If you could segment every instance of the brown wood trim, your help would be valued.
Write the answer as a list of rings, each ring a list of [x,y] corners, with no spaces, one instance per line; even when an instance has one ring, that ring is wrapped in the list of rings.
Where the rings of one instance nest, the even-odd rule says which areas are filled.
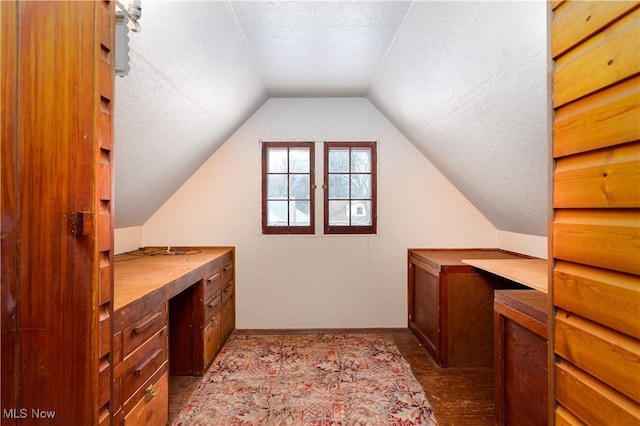
[[[303,142],[287,142],[263,141],[261,144],[261,166],[262,184],[261,188],[262,198],[262,213],[261,217],[262,227],[262,233],[266,235],[299,234],[315,234],[315,143],[307,141]],[[310,226],[267,226],[267,152],[269,148],[297,148],[309,148],[310,152],[310,169],[309,173],[310,179]]]
[[[377,142],[373,141],[345,141],[343,142],[325,142],[323,147],[324,169],[323,173],[324,185],[324,234],[377,234]],[[371,202],[371,226],[333,226],[329,224],[329,193],[328,189],[329,183],[329,149],[334,147],[351,148],[371,148],[371,189],[372,193]]]
[[[522,312],[511,306],[507,306],[497,300],[494,304],[494,312],[501,315],[530,330],[545,339],[548,339],[548,328],[547,324]],[[528,291],[535,291],[533,290],[525,290]]]
[[[389,328],[325,328],[293,329],[289,328],[285,329],[235,329],[234,333],[237,334],[307,334],[330,333],[370,333],[383,332],[404,331],[408,328],[401,328],[391,327]]]

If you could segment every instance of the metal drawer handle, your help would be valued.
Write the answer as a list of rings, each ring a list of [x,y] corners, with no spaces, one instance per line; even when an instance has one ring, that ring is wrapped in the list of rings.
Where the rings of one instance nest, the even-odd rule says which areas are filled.
[[[223,289],[223,293],[228,293],[232,288],[232,286],[233,282],[231,282],[227,284]]]
[[[225,272],[228,272],[233,266],[233,264],[229,264],[227,265],[223,268],[224,273]]]
[[[206,280],[209,282],[211,282],[217,279],[220,275],[220,273],[217,273]]]
[[[154,389],[152,384],[145,390],[145,398],[147,403],[149,403],[157,394]]]
[[[140,334],[143,332],[153,324],[158,318],[162,316],[162,313],[158,312],[149,318],[145,321],[134,328],[135,335],[136,334]]]
[[[162,352],[162,349],[157,349],[156,351],[143,362],[133,371],[136,376],[140,376],[145,368]]]

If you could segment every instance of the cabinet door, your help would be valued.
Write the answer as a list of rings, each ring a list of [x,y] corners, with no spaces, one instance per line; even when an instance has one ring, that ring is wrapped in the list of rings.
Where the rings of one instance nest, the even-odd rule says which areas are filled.
[[[232,293],[223,304],[221,315],[221,343],[224,344],[232,332],[235,328],[235,297],[233,293]]]
[[[421,341],[435,360],[440,364],[440,306],[439,302],[440,298],[439,277],[431,274],[414,264],[413,271],[413,295],[414,307],[412,315],[412,319],[414,331],[418,333]]]
[[[221,321],[220,319],[221,315],[219,311],[214,314],[207,324],[204,330],[204,360],[205,370],[210,365],[221,346]]]

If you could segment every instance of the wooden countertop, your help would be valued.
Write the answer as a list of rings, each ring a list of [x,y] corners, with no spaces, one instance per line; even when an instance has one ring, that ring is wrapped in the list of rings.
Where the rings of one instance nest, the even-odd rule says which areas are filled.
[[[143,297],[163,288],[180,279],[189,279],[189,274],[206,264],[217,258],[233,251],[232,247],[192,247],[183,251],[172,249],[172,253],[178,252],[182,254],[163,254],[160,249],[144,251],[158,253],[153,255],[146,255],[141,252],[134,254],[123,254],[115,256],[114,275],[114,310],[116,311]],[[195,284],[189,281],[186,285]],[[166,296],[172,297],[173,293]]]
[[[411,248],[408,252],[439,265],[456,266],[465,266],[466,264],[463,259],[504,259],[527,258],[527,256],[492,248],[462,249],[441,249]]]
[[[462,261],[467,264],[491,273],[508,279],[540,291],[546,293],[548,288],[548,260],[535,258],[533,259],[463,259]]]

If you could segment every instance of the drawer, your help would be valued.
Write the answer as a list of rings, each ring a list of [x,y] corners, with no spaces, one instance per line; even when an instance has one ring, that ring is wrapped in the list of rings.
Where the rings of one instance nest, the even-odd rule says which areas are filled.
[[[141,346],[124,359],[122,366],[122,400],[127,401],[134,392],[143,385],[146,380],[167,361],[168,328],[164,327]]]
[[[205,268],[204,283],[204,300],[210,299],[216,292],[220,290],[222,282],[221,267],[219,262],[215,261],[217,262],[213,262]]]
[[[166,371],[157,381],[147,386],[141,399],[135,405],[125,416],[125,426],[131,426],[164,425],[168,424],[168,411],[169,381],[168,374]]]
[[[219,311],[214,314],[205,327],[204,332],[204,365],[206,370],[217,353],[220,347],[221,338],[220,321],[221,312]]]
[[[157,332],[165,326],[167,322],[166,313],[166,304],[163,303],[157,308],[142,317],[138,320],[126,327],[125,326],[123,337],[123,356],[125,357],[132,352]]]
[[[229,298],[231,298],[234,294],[234,283],[235,282],[231,281],[224,285],[221,292],[222,296],[221,296],[223,305]]]
[[[232,259],[229,254],[229,258],[225,257],[222,262],[221,275],[223,285],[232,279],[233,279],[234,273],[234,266],[233,259]]]
[[[219,312],[222,304],[221,299],[221,293],[219,290],[217,293],[205,302],[204,310],[205,314],[204,319],[205,323],[211,319],[215,313]]]

